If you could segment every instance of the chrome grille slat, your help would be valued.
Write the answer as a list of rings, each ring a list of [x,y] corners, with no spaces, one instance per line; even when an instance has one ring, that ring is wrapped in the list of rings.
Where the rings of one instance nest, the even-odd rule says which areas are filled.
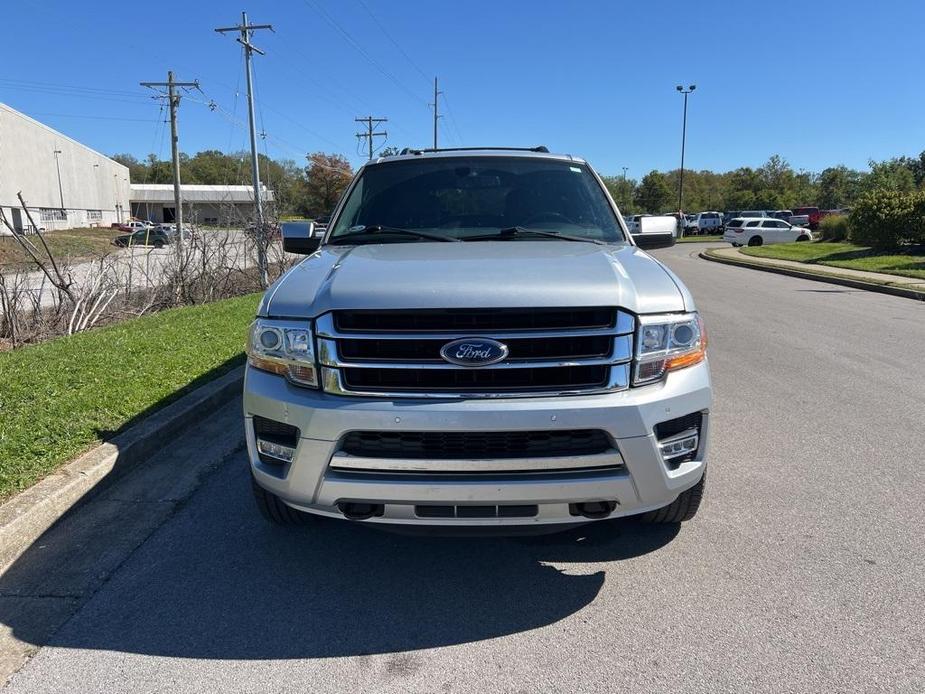
[[[434,331],[369,331],[368,326],[379,321],[374,311],[351,312],[350,325],[360,325],[363,331],[338,330],[338,314],[326,313],[316,321],[317,352],[322,368],[322,385],[327,392],[343,395],[374,397],[423,398],[533,397],[610,392],[628,387],[635,318],[629,313],[612,308],[579,309],[526,309],[473,309],[473,323],[486,317],[500,327],[473,333],[440,330],[440,314],[430,311],[385,312],[384,322],[400,325],[417,325],[415,313],[426,313],[424,323],[434,326]],[[515,346],[510,357],[501,362],[484,366],[468,366],[449,363],[436,357],[442,344],[467,337],[512,341]],[[608,322],[609,326],[561,327],[537,330],[505,329],[504,318],[517,325],[543,325],[548,322],[561,322],[570,310],[586,321]],[[454,326],[470,319],[463,309],[448,313]],[[601,341],[605,336],[611,344],[608,353]],[[579,351],[577,355],[559,355],[570,350]],[[546,321],[544,311],[552,317]],[[540,316],[529,315],[536,310]]]

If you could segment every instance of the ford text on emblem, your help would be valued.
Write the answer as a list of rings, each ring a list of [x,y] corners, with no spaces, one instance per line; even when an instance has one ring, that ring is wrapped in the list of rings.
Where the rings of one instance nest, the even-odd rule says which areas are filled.
[[[484,338],[464,338],[447,343],[440,350],[441,357],[447,362],[461,366],[476,367],[491,365],[500,362],[508,356],[508,347],[502,343],[495,340]]]

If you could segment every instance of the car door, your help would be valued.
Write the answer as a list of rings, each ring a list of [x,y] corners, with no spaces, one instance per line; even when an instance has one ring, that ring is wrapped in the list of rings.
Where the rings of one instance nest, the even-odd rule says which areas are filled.
[[[788,222],[780,220],[782,221],[778,221],[778,226],[777,237],[780,242],[791,242],[795,241],[799,234],[796,230],[794,230]]]
[[[782,231],[779,226],[779,225],[783,223],[778,220],[769,218],[761,222],[761,233],[764,243],[778,243],[782,241]]]

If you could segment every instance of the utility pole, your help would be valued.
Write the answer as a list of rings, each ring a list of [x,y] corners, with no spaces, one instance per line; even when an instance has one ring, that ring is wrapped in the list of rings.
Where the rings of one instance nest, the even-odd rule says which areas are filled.
[[[435,75],[434,82],[434,101],[432,105],[434,110],[433,119],[433,149],[438,149],[438,120],[441,116],[438,113],[438,97],[442,92],[438,91],[438,79]]]
[[[387,131],[379,132],[374,132],[375,128],[380,124],[388,121],[388,118],[375,118],[371,116],[364,117],[359,117],[355,118],[355,122],[366,123],[366,133],[356,133],[357,139],[366,139],[368,142],[368,157],[371,161],[374,151],[374,137],[387,137]]]
[[[273,31],[272,24],[249,24],[246,13],[242,10],[242,20],[240,25],[230,27],[216,28],[217,33],[239,32],[239,36],[236,40],[245,48],[245,65],[249,118],[249,127],[252,162],[252,173],[257,230],[257,241],[258,263],[261,285],[266,288],[269,283],[266,252],[267,238],[267,231],[264,224],[263,208],[262,204],[257,145],[251,63],[253,52],[265,56],[265,52],[252,45],[250,39],[255,31],[267,29]]]
[[[678,206],[678,212],[682,213],[684,162],[686,138],[686,122],[688,95],[696,89],[696,85],[691,84],[685,91],[683,85],[677,85],[676,90],[684,95],[683,119],[682,134],[681,165],[679,179]]]
[[[56,164],[57,176],[59,191],[60,206],[63,213],[65,211],[63,195],[63,190],[61,177],[60,170],[59,159],[59,155],[62,154],[62,151],[55,148],[53,152]]]
[[[180,99],[180,95],[176,93],[177,88],[192,88],[199,89],[199,81],[187,82],[175,82],[173,71],[168,71],[168,77],[167,82],[140,82],[141,86],[152,88],[158,88],[167,87],[171,128],[171,141],[173,172],[173,179],[175,210],[175,221],[177,229],[178,269],[182,272],[184,255],[183,220],[179,157],[177,118]],[[163,97],[162,93],[159,98]]]
[[[626,185],[626,173],[629,167],[624,166],[620,168],[622,168],[623,174],[623,185],[622,187],[623,201],[625,205],[628,205],[628,191]]]

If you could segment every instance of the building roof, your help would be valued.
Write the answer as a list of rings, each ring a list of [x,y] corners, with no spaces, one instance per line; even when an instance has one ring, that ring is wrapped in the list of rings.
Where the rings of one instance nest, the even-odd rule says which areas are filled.
[[[253,186],[243,185],[215,185],[181,184],[181,194],[184,202],[191,203],[253,203]],[[173,183],[161,184],[140,184],[132,183],[130,187],[130,200],[134,203],[174,203]],[[274,198],[274,192],[262,185],[263,200],[272,202]]]
[[[49,126],[11,107],[7,104],[0,102],[0,110],[6,111],[8,114],[20,119],[32,126],[40,129],[46,131],[56,138],[64,140],[84,150],[89,153],[110,161],[114,164],[127,169],[124,165],[72,138]]]

